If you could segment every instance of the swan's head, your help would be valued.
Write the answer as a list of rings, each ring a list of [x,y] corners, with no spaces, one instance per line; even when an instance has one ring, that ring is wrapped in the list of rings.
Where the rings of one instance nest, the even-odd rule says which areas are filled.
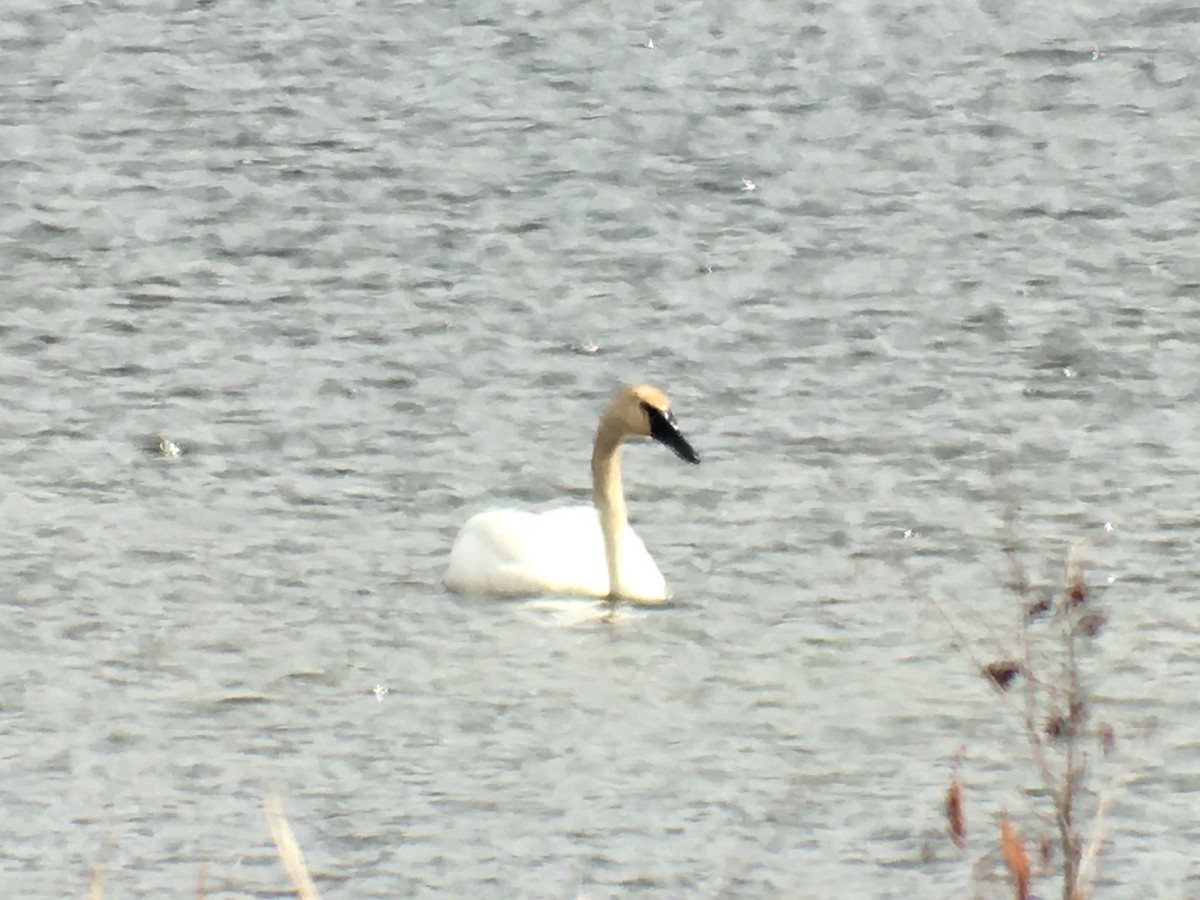
[[[699,464],[699,456],[680,431],[670,410],[667,398],[661,391],[651,385],[638,385],[621,389],[609,408],[608,414],[617,417],[627,434],[648,437],[667,446],[680,458],[690,463]]]

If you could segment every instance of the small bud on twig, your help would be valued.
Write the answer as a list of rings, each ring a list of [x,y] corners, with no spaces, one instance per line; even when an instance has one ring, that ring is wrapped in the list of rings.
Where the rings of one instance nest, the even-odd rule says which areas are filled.
[[[1032,621],[1051,611],[1053,603],[1049,596],[1044,596],[1027,607],[1026,612],[1028,621]]]
[[[1048,868],[1053,857],[1053,852],[1054,846],[1050,837],[1043,835],[1039,843],[1039,855],[1041,864],[1043,868]]]
[[[1091,638],[1097,637],[1107,621],[1107,614],[1103,612],[1091,612],[1079,618],[1074,627],[1074,635],[1082,635]]]
[[[1082,581],[1076,581],[1067,586],[1066,593],[1067,607],[1073,607],[1081,605],[1085,603],[1087,599],[1087,593],[1086,588]]]
[[[1047,737],[1056,742],[1064,738],[1069,732],[1070,725],[1066,717],[1060,714],[1055,714],[1048,718],[1044,730]]]
[[[1001,660],[990,663],[984,667],[983,672],[999,690],[1006,690],[1010,683],[1020,672],[1020,664],[1010,660]]]
[[[1086,701],[1082,698],[1078,698],[1070,704],[1070,720],[1073,725],[1081,724],[1086,720],[1089,711]]]

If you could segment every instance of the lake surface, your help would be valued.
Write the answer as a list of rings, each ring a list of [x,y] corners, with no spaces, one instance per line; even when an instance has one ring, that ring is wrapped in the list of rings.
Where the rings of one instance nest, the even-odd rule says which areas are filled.
[[[1118,754],[1092,763],[1089,784],[1111,796],[1099,894],[1114,897],[1200,896],[1200,666],[1196,606],[1200,545],[1200,12],[1186,3],[624,3],[134,2],[53,4],[14,0],[0,18],[0,523],[0,736],[0,893],[13,897],[81,896],[98,866],[106,896],[189,896],[202,872],[207,897],[280,896],[287,884],[266,832],[261,797],[278,794],[325,897],[968,897],[1003,808],[1034,841],[1045,804],[1021,734],[937,609],[949,611],[981,660],[1013,648],[1018,611],[1003,550],[1008,507],[1031,574],[1052,585],[1067,547],[1088,544],[1089,578],[1112,620],[1085,655],[1095,720],[1113,724]],[[450,595],[439,584],[455,529],[476,510],[586,502],[594,417],[622,380],[660,384],[704,464],[686,467],[659,446],[624,453],[632,519],[677,594],[675,603],[610,624],[571,624],[533,601]],[[971,848],[960,853],[945,836],[942,799],[959,745]]]

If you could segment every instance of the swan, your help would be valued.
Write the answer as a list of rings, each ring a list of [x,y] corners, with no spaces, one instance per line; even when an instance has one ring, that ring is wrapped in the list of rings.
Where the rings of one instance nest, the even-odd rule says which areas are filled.
[[[516,510],[494,510],[474,515],[461,527],[452,547],[444,584],[451,591],[515,595],[538,593],[560,593],[660,603],[669,597],[664,577],[628,521],[619,460],[622,442],[629,437],[648,437],[666,445],[684,460],[697,465],[700,457],[680,432],[663,391],[646,384],[622,387],[604,409],[596,428],[591,463],[594,505],[561,508],[538,514]]]

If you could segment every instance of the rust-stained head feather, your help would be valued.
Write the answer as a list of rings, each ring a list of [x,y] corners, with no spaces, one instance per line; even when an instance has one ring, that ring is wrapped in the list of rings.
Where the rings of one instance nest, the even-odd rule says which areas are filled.
[[[661,412],[667,412],[670,407],[666,396],[660,389],[648,384],[642,384],[628,387],[628,392],[639,402],[647,405]]]

